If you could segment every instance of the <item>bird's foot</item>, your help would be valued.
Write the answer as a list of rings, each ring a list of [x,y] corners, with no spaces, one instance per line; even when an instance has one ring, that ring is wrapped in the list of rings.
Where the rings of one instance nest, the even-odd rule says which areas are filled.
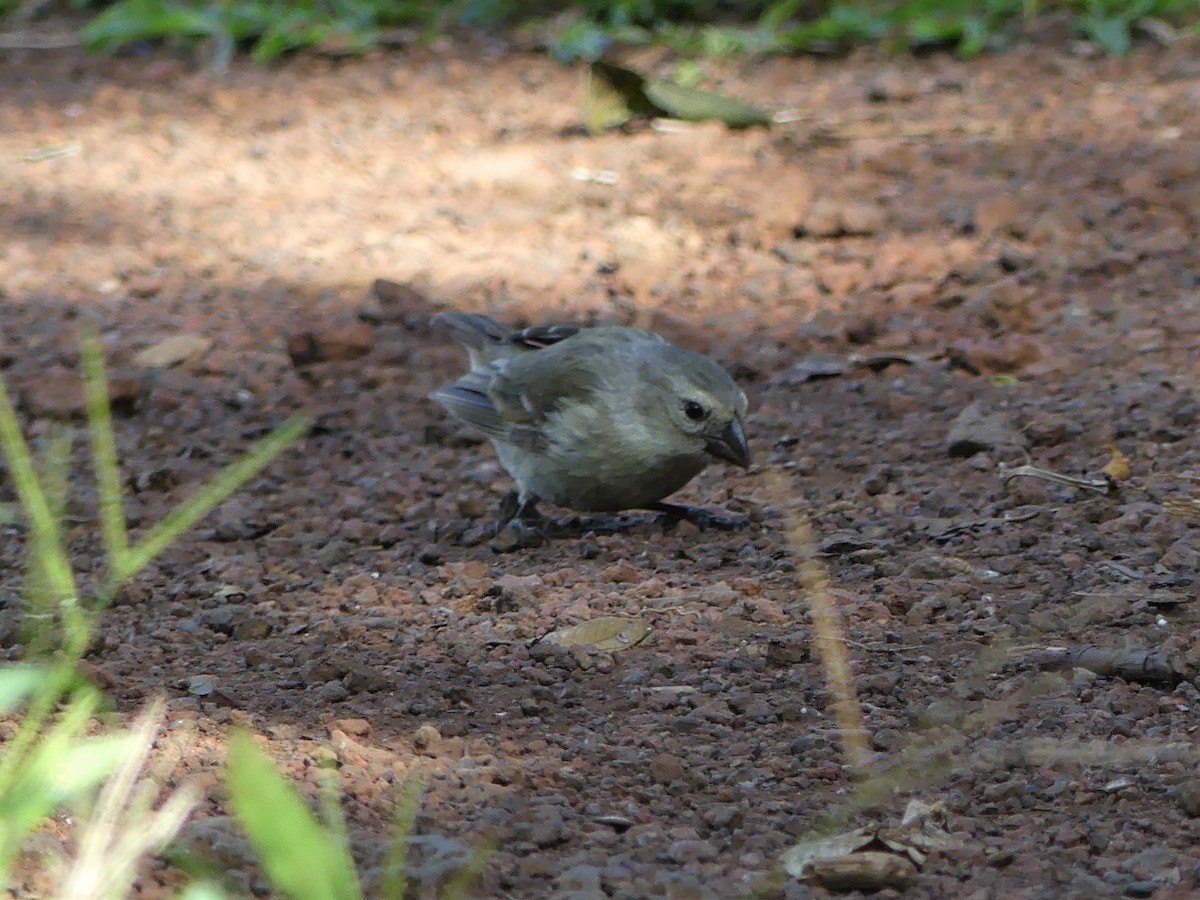
[[[662,502],[658,502],[647,506],[649,510],[662,513],[669,529],[683,519],[703,530],[710,528],[718,530],[735,530],[750,524],[748,519],[716,513],[705,508]]]
[[[502,499],[494,538],[491,542],[491,548],[499,553],[523,548],[540,546],[546,538],[550,521],[537,510],[534,500],[521,501],[516,491],[511,491]]]

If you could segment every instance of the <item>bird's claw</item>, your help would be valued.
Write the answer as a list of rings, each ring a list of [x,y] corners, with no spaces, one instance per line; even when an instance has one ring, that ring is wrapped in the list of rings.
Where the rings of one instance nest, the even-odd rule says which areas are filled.
[[[651,505],[649,509],[663,514],[666,525],[670,528],[682,520],[686,520],[702,530],[711,528],[715,530],[735,530],[750,524],[747,519],[722,514],[700,507],[661,502]]]
[[[495,535],[491,543],[491,548],[499,553],[523,548],[540,546],[545,540],[549,520],[539,512],[533,500],[521,501],[515,490],[505,495],[501,502]]]

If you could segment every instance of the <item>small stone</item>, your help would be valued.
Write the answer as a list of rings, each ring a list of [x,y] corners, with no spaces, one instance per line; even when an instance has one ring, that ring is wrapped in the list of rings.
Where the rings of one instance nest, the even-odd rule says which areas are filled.
[[[444,556],[440,548],[433,544],[425,544],[417,551],[417,558],[420,563],[427,565],[438,565]]]
[[[294,366],[298,369],[324,362],[346,362],[358,359],[370,352],[375,343],[375,328],[367,322],[358,320],[350,322],[327,322],[296,330],[286,336],[287,351]]]
[[[231,636],[236,640],[246,641],[255,640],[261,640],[269,636],[272,630],[271,624],[266,620],[260,617],[255,616],[246,619],[234,625]]]
[[[158,273],[146,274],[134,275],[128,278],[125,284],[126,290],[131,296],[144,298],[156,295],[162,291],[164,284],[164,277]]]
[[[314,690],[314,698],[321,703],[336,703],[344,701],[349,698],[350,693],[345,686],[339,681],[329,681]]]
[[[735,804],[729,803],[716,803],[706,807],[702,815],[703,820],[710,828],[717,829],[729,828],[733,830],[738,828],[743,818],[743,810]]]
[[[718,724],[731,725],[735,719],[735,715],[724,700],[713,700],[696,708],[695,713],[704,719]]]
[[[943,699],[931,702],[920,714],[918,718],[921,725],[925,727],[947,725],[953,726],[961,724],[974,707],[969,704],[952,700]]]
[[[422,750],[431,749],[441,742],[442,736],[436,727],[430,724],[426,724],[419,727],[415,732],[412,740],[414,748],[418,750]]]
[[[1067,848],[1073,847],[1081,843],[1083,839],[1083,834],[1079,827],[1071,822],[1065,822],[1057,829],[1051,841],[1057,846]]]
[[[518,576],[510,573],[506,573],[497,578],[490,592],[498,596],[502,606],[509,611],[514,611],[520,608],[534,605],[536,601],[536,591],[542,587],[543,581],[541,577],[537,575]]]
[[[908,102],[914,100],[918,95],[918,90],[912,79],[898,72],[890,72],[880,75],[867,87],[866,97],[869,103],[883,103],[891,101],[902,102]]]
[[[527,838],[539,847],[546,848],[562,843],[565,835],[565,823],[561,812],[555,807],[547,806],[533,808],[534,821],[528,827]]]
[[[947,347],[947,356],[955,364],[975,374],[988,373],[1014,373],[1037,361],[1041,356],[1041,350],[1038,344],[1021,336],[1013,335],[1000,340],[985,338],[955,340]]]
[[[1183,538],[1171,544],[1159,559],[1159,564],[1168,570],[1183,569],[1196,570],[1200,569],[1200,550],[1191,538]]]
[[[662,753],[655,756],[650,762],[649,771],[652,778],[659,783],[667,784],[681,779],[685,776],[686,772],[682,763],[677,757],[667,753]]]
[[[875,203],[858,202],[846,204],[841,210],[842,231],[848,235],[869,235],[874,234],[882,230],[885,224],[885,216],[883,210]]]
[[[810,205],[801,222],[794,230],[795,237],[812,237],[823,238],[834,237],[842,233],[841,205],[833,201],[822,199],[817,199]]]
[[[973,220],[976,230],[984,236],[1003,231],[1020,238],[1026,230],[1020,205],[1012,195],[1004,193],[980,202],[974,210]]]
[[[345,679],[346,687],[351,691],[357,693],[361,692],[374,693],[390,689],[394,686],[392,680],[384,673],[370,666],[356,663],[352,663],[347,668]]]
[[[78,373],[61,366],[49,366],[40,372],[37,378],[28,385],[23,392],[23,405],[36,416],[57,419],[68,419],[82,416],[85,410],[85,404],[81,379]]]
[[[1069,423],[1066,417],[1055,413],[1035,412],[1024,429],[1024,433],[1035,446],[1056,446],[1079,432],[1079,426]]]
[[[825,291],[836,296],[845,296],[858,290],[868,283],[871,276],[866,266],[862,262],[853,261],[842,263],[824,263],[815,272],[818,285]],[[852,325],[846,330],[862,332]],[[867,341],[856,341],[862,343]]]
[[[601,885],[601,871],[597,866],[584,864],[580,864],[567,869],[559,875],[556,881],[556,896],[562,896],[566,895],[604,897]]]
[[[250,504],[235,497],[222,505],[217,509],[213,535],[218,542],[234,542],[254,538],[262,533],[262,527],[255,519],[255,512]]]
[[[244,608],[236,605],[227,605],[203,610],[196,616],[199,624],[215,632],[228,635],[232,635],[235,623],[244,612]]]
[[[716,848],[708,841],[696,839],[681,839],[671,843],[667,849],[666,854],[668,858],[676,863],[701,862],[713,860],[717,855]],[[696,894],[698,898],[704,894]]]
[[[1147,898],[1152,897],[1161,886],[1159,882],[1148,880],[1134,881],[1125,885],[1124,892],[1126,896],[1138,898]]]
[[[1025,436],[1013,427],[1004,413],[985,413],[981,403],[977,401],[964,409],[951,425],[946,442],[947,453],[953,457],[966,457],[984,451],[1023,449],[1025,445]]]
[[[467,496],[459,499],[457,503],[459,515],[468,519],[476,519],[485,517],[490,513],[490,508],[488,504],[482,497],[476,496]]]
[[[427,318],[431,303],[427,295],[422,290],[407,282],[398,282],[380,278],[373,282],[370,292],[358,314],[360,318],[372,322],[407,323],[411,317]]]
[[[217,816],[203,819],[194,819],[186,824],[180,832],[179,839],[182,844],[199,853],[201,858],[230,871],[246,868],[254,864],[256,854],[237,823],[232,817]]]
[[[1188,816],[1195,817],[1200,817],[1200,779],[1191,779],[1180,784],[1177,790],[1177,799],[1181,807]]]
[[[364,737],[369,735],[372,730],[372,725],[368,720],[361,718],[346,718],[342,719],[338,719],[331,723],[331,727],[353,736],[358,737]]]
[[[641,581],[643,576],[636,567],[626,560],[622,560],[607,567],[600,573],[599,581],[609,583],[629,583]]]
[[[501,553],[513,551],[529,544],[526,536],[527,532],[514,525],[510,524],[504,527],[494,536],[489,545],[494,552]]]

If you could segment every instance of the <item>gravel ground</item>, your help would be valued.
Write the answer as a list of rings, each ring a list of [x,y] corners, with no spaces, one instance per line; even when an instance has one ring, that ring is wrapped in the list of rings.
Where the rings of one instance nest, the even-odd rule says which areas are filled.
[[[898,821],[910,799],[941,805],[953,844],[928,855],[905,897],[1192,897],[1200,887],[1196,577],[1200,318],[1200,69],[1194,44],[1142,50],[1115,62],[1036,43],[1002,57],[705,63],[712,86],[773,109],[795,109],[794,123],[733,133],[714,125],[585,136],[579,126],[579,72],[482,40],[339,61],[306,58],[214,76],[168,56],[102,61],[68,51],[19,54],[0,73],[0,366],[32,437],[78,415],[75,320],[98,323],[112,369],[130,520],[144,527],[291,412],[313,415],[313,432],[128,585],[105,620],[88,662],[123,714],[155,694],[169,698],[163,739],[181,750],[174,777],[198,781],[206,796],[184,837],[241,891],[266,890],[218,782],[228,733],[245,725],[310,796],[324,760],[336,758],[354,847],[369,881],[377,876],[399,782],[416,770],[429,777],[410,876],[432,891],[482,842],[496,846],[477,896],[523,898],[826,896],[827,888],[790,879],[763,886],[779,855],[829,815],[844,829]],[[722,361],[751,395],[752,471],[711,466],[679,497],[749,517],[746,529],[718,533],[629,513],[625,527],[501,554],[489,544],[493,511],[508,484],[491,451],[425,398],[462,367],[460,351],[427,328],[430,315],[446,307],[485,311],[514,324],[549,321],[641,323]],[[797,561],[813,550],[829,574],[876,769],[905,768],[890,789],[856,803]],[[0,645],[15,658],[22,530],[0,526]],[[610,615],[650,633],[622,649],[541,641],[546,634]],[[100,548],[81,448],[70,541],[81,571],[96,572]],[[154,861],[140,878],[140,897],[162,896],[183,882],[178,868]],[[1092,488],[1009,474],[1023,464],[1089,481]],[[786,524],[796,514],[812,521],[813,548],[795,547]],[[41,896],[46,884],[30,869],[15,896]],[[630,63],[669,72],[669,61],[647,52]],[[175,358],[169,367],[147,366],[147,347]]]

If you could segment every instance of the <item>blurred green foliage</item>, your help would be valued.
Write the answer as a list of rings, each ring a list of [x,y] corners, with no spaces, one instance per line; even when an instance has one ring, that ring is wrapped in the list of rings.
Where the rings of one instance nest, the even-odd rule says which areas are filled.
[[[376,46],[388,29],[409,28],[415,36],[433,37],[459,27],[520,28],[560,60],[596,59],[613,44],[663,44],[696,56],[790,53],[837,54],[864,44],[879,44],[894,52],[945,50],[967,57],[1008,47],[1036,18],[1053,13],[1069,20],[1074,34],[1117,56],[1129,52],[1140,24],[1151,18],[1160,36],[1165,26],[1196,28],[1200,7],[1196,0],[856,0],[694,0],[585,0],[567,5],[536,0],[182,0],[66,0],[73,7],[85,5],[95,12],[83,35],[90,50],[111,51],[146,41],[208,42],[219,64],[244,48],[260,63],[293,49],[310,48],[326,53],[355,54]],[[20,9],[22,0],[0,0],[0,15]]]

